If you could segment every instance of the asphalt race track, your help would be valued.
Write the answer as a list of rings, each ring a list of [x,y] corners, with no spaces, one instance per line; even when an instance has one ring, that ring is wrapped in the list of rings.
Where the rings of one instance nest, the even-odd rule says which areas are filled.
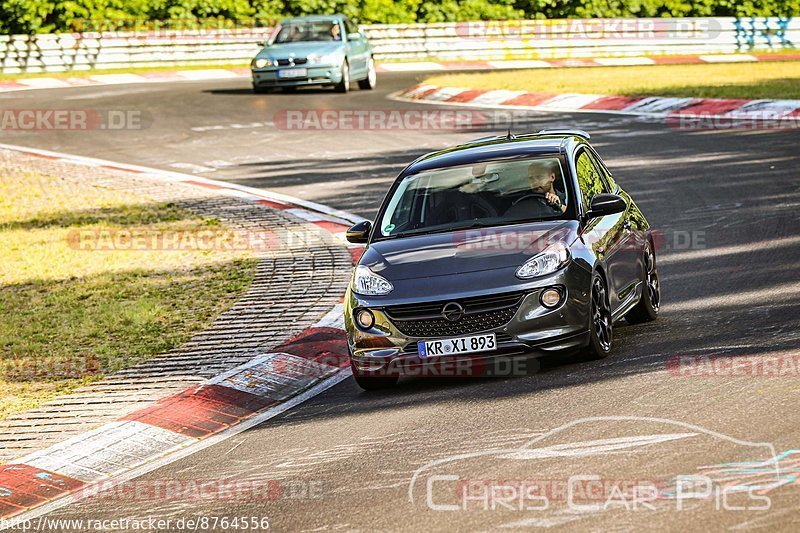
[[[273,530],[486,530],[549,527],[560,529],[625,530],[644,528],[798,530],[800,493],[796,480],[800,455],[799,372],[789,377],[738,375],[722,370],[707,376],[680,375],[671,365],[677,356],[748,356],[748,361],[798,353],[800,342],[800,230],[800,134],[796,131],[677,131],[658,121],[595,112],[590,114],[533,114],[515,118],[515,130],[570,126],[588,130],[599,153],[665,239],[658,251],[663,297],[661,317],[655,323],[615,328],[615,352],[605,361],[579,364],[560,360],[546,361],[537,375],[502,379],[405,379],[395,390],[365,394],[350,379],[267,423],[140,478],[145,484],[240,479],[278,480],[281,490],[266,497],[178,497],[158,500],[120,495],[76,503],[48,517],[101,519],[266,516]],[[0,94],[0,108],[56,108],[136,111],[142,118],[144,129],[5,133],[2,142],[187,172],[290,194],[371,217],[395,173],[421,153],[504,130],[502,125],[475,131],[429,130],[303,131],[276,129],[274,117],[282,111],[324,109],[411,110],[431,107],[388,100],[386,96],[421,79],[413,74],[383,74],[376,92],[354,90],[346,96],[322,91],[253,95],[248,79],[45,90]],[[677,489],[675,498],[648,502],[619,496],[611,488],[644,481]],[[759,487],[755,492],[725,492],[704,483],[709,479]]]

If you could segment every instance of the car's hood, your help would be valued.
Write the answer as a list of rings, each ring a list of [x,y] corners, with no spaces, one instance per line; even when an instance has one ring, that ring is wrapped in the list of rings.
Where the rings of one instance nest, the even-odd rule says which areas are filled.
[[[260,51],[256,57],[272,58],[307,57],[312,54],[319,55],[326,55],[339,51],[343,51],[344,46],[342,42],[332,42],[303,42],[279,44],[274,44],[266,47]]]
[[[455,275],[465,273],[519,266],[549,245],[560,243],[568,246],[577,238],[578,222],[560,220],[472,230],[400,238],[381,241],[371,244],[364,253],[360,263],[390,281]]]

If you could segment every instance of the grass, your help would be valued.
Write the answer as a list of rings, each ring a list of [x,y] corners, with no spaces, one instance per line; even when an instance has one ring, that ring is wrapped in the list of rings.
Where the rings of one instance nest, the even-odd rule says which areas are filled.
[[[424,82],[440,86],[460,87],[474,89],[504,89],[555,94],[582,93],[633,96],[658,96],[716,98],[771,99],[800,99],[800,61],[782,61],[778,62],[672,65],[621,67],[605,67],[538,69],[469,74],[440,75],[428,78]]]
[[[216,219],[202,219],[171,204],[151,201],[136,195],[12,167],[0,169],[0,240],[3,244],[0,271],[0,419],[32,407],[117,370],[125,368],[177,346],[208,325],[246,291],[252,281],[256,260],[247,251],[81,250],[74,239],[77,231],[192,231],[224,229]]]
[[[41,78],[42,77],[66,79],[69,78],[83,78],[96,75],[113,74],[131,74],[150,73],[192,70],[219,69],[237,69],[249,67],[249,62],[242,63],[214,64],[196,64],[144,67],[109,69],[85,70],[78,70],[62,72],[20,73],[16,74],[0,73],[0,81],[11,81],[19,79]]]

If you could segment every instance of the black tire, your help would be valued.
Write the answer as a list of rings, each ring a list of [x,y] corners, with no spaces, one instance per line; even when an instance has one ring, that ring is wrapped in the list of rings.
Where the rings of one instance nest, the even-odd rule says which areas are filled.
[[[342,78],[340,83],[335,86],[335,91],[341,93],[346,93],[349,91],[350,85],[349,66],[346,60],[342,66],[341,73],[342,71]]]
[[[594,360],[606,358],[611,352],[613,337],[613,325],[606,282],[602,276],[596,272],[593,276],[591,285],[590,298],[589,345],[585,348],[580,357],[581,360]]]
[[[625,316],[626,321],[631,324],[638,324],[655,320],[658,316],[661,298],[660,283],[657,270],[656,257],[652,244],[648,242],[645,249],[645,267],[643,277],[643,284],[642,296],[636,306],[629,311]]]
[[[373,90],[376,86],[377,81],[377,77],[374,60],[370,57],[368,64],[368,72],[367,77],[363,80],[358,81],[359,88],[362,90]]]
[[[398,376],[376,376],[363,373],[357,369],[351,360],[351,367],[353,376],[358,386],[367,391],[386,389],[395,386],[398,381]]]

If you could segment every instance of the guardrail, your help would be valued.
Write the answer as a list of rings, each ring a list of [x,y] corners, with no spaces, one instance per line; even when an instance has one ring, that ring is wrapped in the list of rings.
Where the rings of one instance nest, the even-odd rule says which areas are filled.
[[[752,50],[795,48],[800,42],[800,19],[786,18],[681,18],[677,19],[575,19],[362,26],[373,46],[376,59],[383,61],[421,60],[459,61],[464,60],[540,59],[687,54],[713,54]],[[45,72],[201,64],[244,63],[254,56],[270,33],[271,28],[248,28],[232,30],[191,30],[148,32],[114,32],[71,34],[0,35],[0,73]]]

